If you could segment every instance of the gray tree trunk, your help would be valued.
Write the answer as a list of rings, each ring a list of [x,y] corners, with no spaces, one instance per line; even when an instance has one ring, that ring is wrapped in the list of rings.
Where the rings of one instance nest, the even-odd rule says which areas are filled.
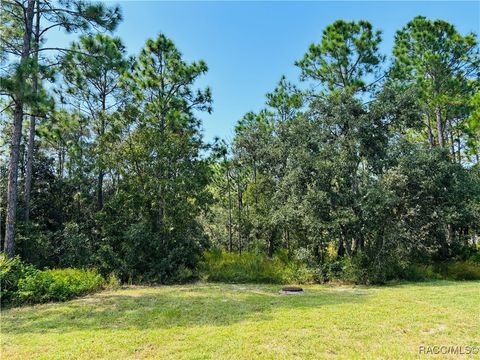
[[[30,122],[29,135],[27,149],[27,157],[26,166],[24,198],[25,196],[25,222],[29,224],[30,212],[31,186],[32,182],[32,173],[34,153],[36,124],[36,118],[33,113],[30,117]],[[39,4],[37,1],[37,9],[35,31],[34,50],[36,50],[34,55],[35,61],[35,66],[38,66],[38,56],[40,29],[40,13]],[[32,75],[32,90],[33,96],[37,96],[38,86],[38,69],[35,69]]]
[[[97,184],[97,211],[99,211],[103,209],[103,182],[105,173],[104,173],[103,169],[99,169],[98,179]],[[102,108],[100,132],[99,133],[100,137],[102,137],[105,133],[105,129],[106,123],[105,125],[106,99],[106,94],[105,91],[102,95]]]
[[[17,205],[18,179],[18,171],[23,117],[24,113],[23,109],[24,105],[24,90],[21,88],[15,97],[15,101],[12,136],[10,148],[10,160],[8,170],[7,210],[6,220],[5,244],[4,249],[7,255],[11,257],[15,255],[15,225]],[[21,65],[25,64],[30,55],[34,13],[35,4],[35,0],[28,0],[27,8],[25,10],[25,26],[23,38],[23,42],[21,56]],[[22,84],[27,80],[25,76],[21,74],[19,80]]]
[[[444,128],[442,120],[440,105],[439,107],[438,103],[435,107],[435,112],[437,128],[438,134],[439,146],[443,148],[445,145],[444,132]]]
[[[230,179],[229,168],[227,163],[227,171],[226,173],[227,177],[228,197],[228,223],[229,243],[229,251],[232,252],[233,250],[233,244],[232,223],[232,200],[231,196]],[[225,162],[227,162],[226,156],[225,158]]]
[[[431,120],[430,111],[427,106],[426,117],[427,115],[427,128],[428,140],[430,147],[434,147],[435,142],[432,130],[431,124]]]

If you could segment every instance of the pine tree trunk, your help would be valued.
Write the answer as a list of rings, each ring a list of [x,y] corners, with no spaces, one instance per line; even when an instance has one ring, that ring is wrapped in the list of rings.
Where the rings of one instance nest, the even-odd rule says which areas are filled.
[[[104,172],[101,170],[100,170],[98,175],[97,184],[97,211],[98,211],[102,210],[103,206],[103,186]]]
[[[238,199],[238,234],[239,250],[240,255],[242,251],[242,203],[242,193],[240,187],[240,183],[238,183],[237,193]]]
[[[272,259],[274,250],[273,240],[272,235],[269,240],[268,249],[268,258],[271,259]]]
[[[30,120],[29,136],[27,148],[27,158],[25,180],[25,188],[24,193],[25,200],[24,198],[25,204],[25,221],[28,225],[30,216],[30,209],[31,191],[32,177],[33,157],[34,147],[35,125],[36,119],[34,115],[31,115]]]
[[[25,221],[27,225],[29,223],[30,213],[31,188],[32,180],[32,173],[34,152],[35,140],[36,117],[32,114],[30,117],[30,122],[29,135],[27,149],[27,154],[24,197],[25,195]],[[33,72],[32,77],[32,91],[34,98],[37,94],[38,88],[38,56],[40,28],[40,14],[39,3],[37,0],[37,9],[35,31],[34,50],[38,51],[34,55],[36,68]]]
[[[22,127],[23,117],[24,95],[22,87],[16,95],[15,101],[12,137],[10,149],[10,160],[8,170],[7,210],[6,219],[5,244],[4,249],[7,255],[11,257],[15,255],[15,225],[17,205],[18,179],[18,173]],[[28,0],[28,4],[25,13],[25,32],[23,38],[23,42],[20,65],[25,64],[30,55],[32,31],[33,27],[33,23],[35,0]],[[20,70],[19,81],[22,86],[25,82],[26,78]]]
[[[457,130],[457,140],[456,138],[457,146],[458,162],[460,165],[462,161],[461,148],[461,143],[460,136],[462,135],[460,135]]]
[[[434,147],[435,143],[431,125],[431,119],[430,112],[427,108],[426,116],[427,114],[427,128],[428,140],[430,147]]]
[[[449,131],[450,143],[450,147],[452,158],[455,163],[456,160],[456,156],[455,143],[454,138],[452,121],[450,119],[449,121]]]
[[[345,254],[345,250],[344,243],[342,239],[340,239],[339,242],[337,252],[338,257],[343,258]]]
[[[257,168],[256,161],[254,158],[253,163],[253,173],[254,191],[254,200],[256,205],[258,204],[257,187]]]
[[[228,197],[228,222],[229,242],[229,252],[232,252],[233,248],[233,244],[232,223],[232,203],[231,194],[230,181],[230,177],[228,165],[227,166],[227,173],[226,171],[227,177]],[[225,157],[225,162],[227,161]]]
[[[273,258],[273,256],[275,248],[275,243],[276,231],[277,230],[273,229],[270,234],[268,245],[268,258]]]
[[[444,127],[443,125],[440,107],[438,104],[435,107],[435,112],[437,129],[438,133],[439,146],[443,148],[445,146],[444,133]]]
[[[104,173],[103,168],[99,170],[97,185],[97,211],[98,211],[102,210],[103,206],[103,187]],[[101,138],[105,133],[105,129],[106,123],[105,125],[106,107],[106,94],[105,90],[102,96],[102,109],[101,120],[100,132],[99,134]]]

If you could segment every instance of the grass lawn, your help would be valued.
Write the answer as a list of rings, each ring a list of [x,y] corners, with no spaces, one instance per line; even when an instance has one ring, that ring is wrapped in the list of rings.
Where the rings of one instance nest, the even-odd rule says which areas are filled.
[[[137,359],[314,359],[330,358],[363,359],[432,358],[432,355],[419,355],[419,346],[447,345],[462,346],[480,346],[480,282],[457,282],[440,281],[383,287],[307,286],[304,295],[279,295],[279,286],[263,285],[196,284],[181,286],[151,287],[134,287],[102,292],[91,296],[63,303],[55,303],[2,310],[1,317],[1,359],[71,359],[78,358]],[[453,358],[453,355],[438,355],[443,359]]]

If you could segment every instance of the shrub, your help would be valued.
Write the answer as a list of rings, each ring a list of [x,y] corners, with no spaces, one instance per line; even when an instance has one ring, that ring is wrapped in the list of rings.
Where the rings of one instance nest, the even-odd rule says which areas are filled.
[[[395,264],[389,262],[388,267],[386,264],[377,262],[373,260],[365,254],[360,253],[352,257],[336,258],[329,259],[321,265],[324,281],[339,281],[357,284],[382,284],[391,279],[392,275],[392,269]]]
[[[116,274],[112,272],[108,276],[105,280],[104,284],[104,288],[109,289],[117,289],[121,286],[121,282],[117,275]]]
[[[38,270],[31,265],[23,263],[18,256],[13,258],[8,258],[4,253],[0,253],[0,300],[2,304],[4,304],[12,301],[18,289],[18,284],[19,280],[26,277],[26,276],[35,274]]]
[[[90,266],[93,252],[91,240],[85,233],[85,230],[81,228],[81,226],[76,223],[67,223],[64,228],[58,236],[58,241],[59,245],[56,251],[60,254],[58,265],[60,267],[86,267]]]
[[[466,255],[467,261],[469,261],[475,263],[480,264],[480,243],[477,244],[472,246],[470,246],[468,247],[467,256]]]
[[[188,268],[183,265],[181,265],[178,269],[175,274],[171,279],[171,283],[179,283],[181,284],[191,282],[195,280],[196,276],[195,272]]]
[[[411,281],[440,280],[438,279],[449,280],[480,280],[480,264],[472,261],[452,261],[448,262],[444,262],[427,265],[415,264],[411,265],[401,274],[400,278]]]
[[[309,267],[305,264],[296,262],[290,262],[287,267],[284,273],[283,278],[283,283],[292,283],[303,284],[314,283],[324,281],[320,271],[314,269]]]
[[[102,229],[103,237],[95,256],[96,258],[94,263],[104,275],[114,271],[123,282],[146,283],[156,283],[167,284],[177,282],[189,277],[196,267],[202,251],[207,244],[208,240],[199,224],[190,216],[190,212],[183,217],[178,213],[175,218],[169,217],[164,219],[164,226],[158,229],[155,221],[150,223],[150,217],[139,221],[129,217],[129,213],[119,212],[126,200],[119,197],[106,204],[103,214]],[[170,216],[172,208],[164,214]]]
[[[240,254],[217,251],[213,251],[204,253],[203,261],[201,262],[199,267],[201,276],[204,280],[216,282],[239,283],[274,283],[278,284],[285,283],[302,283],[313,282],[314,276],[313,272],[304,265],[296,262],[289,262],[283,257],[274,257],[272,260],[261,254],[248,252]]]
[[[399,273],[398,277],[403,280],[414,281],[421,281],[441,279],[441,275],[434,271],[433,265],[417,264],[412,264],[407,267],[400,273]]]
[[[466,261],[462,262],[458,261],[454,262],[443,263],[438,266],[438,272],[443,279],[454,280],[480,280],[480,264],[474,262]]]
[[[24,263],[34,264],[34,267],[41,268],[54,266],[58,255],[55,244],[56,244],[56,232],[45,229],[34,223],[27,225],[20,223],[16,239],[16,248],[20,257]]]
[[[49,270],[39,271],[29,275],[24,278],[19,280],[18,284],[17,299],[18,303],[38,303],[50,301],[64,301],[77,296],[84,295],[99,290],[104,283],[104,279],[95,271],[91,270],[69,269],[55,269]]]

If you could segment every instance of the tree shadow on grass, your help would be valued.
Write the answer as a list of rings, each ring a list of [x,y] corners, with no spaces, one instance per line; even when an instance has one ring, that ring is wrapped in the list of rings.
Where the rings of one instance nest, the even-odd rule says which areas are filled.
[[[74,331],[93,330],[164,329],[175,327],[224,326],[243,321],[264,321],[274,317],[276,311],[287,310],[317,309],[321,312],[323,307],[342,304],[363,302],[369,294],[365,292],[345,291],[334,291],[330,289],[309,289],[303,295],[282,295],[278,293],[279,287],[264,286],[209,285],[211,286],[193,285],[184,287],[170,287],[127,289],[114,292],[106,292],[60,304],[51,304],[7,310],[3,315],[3,329],[8,332],[17,334],[34,333],[62,333]]]

